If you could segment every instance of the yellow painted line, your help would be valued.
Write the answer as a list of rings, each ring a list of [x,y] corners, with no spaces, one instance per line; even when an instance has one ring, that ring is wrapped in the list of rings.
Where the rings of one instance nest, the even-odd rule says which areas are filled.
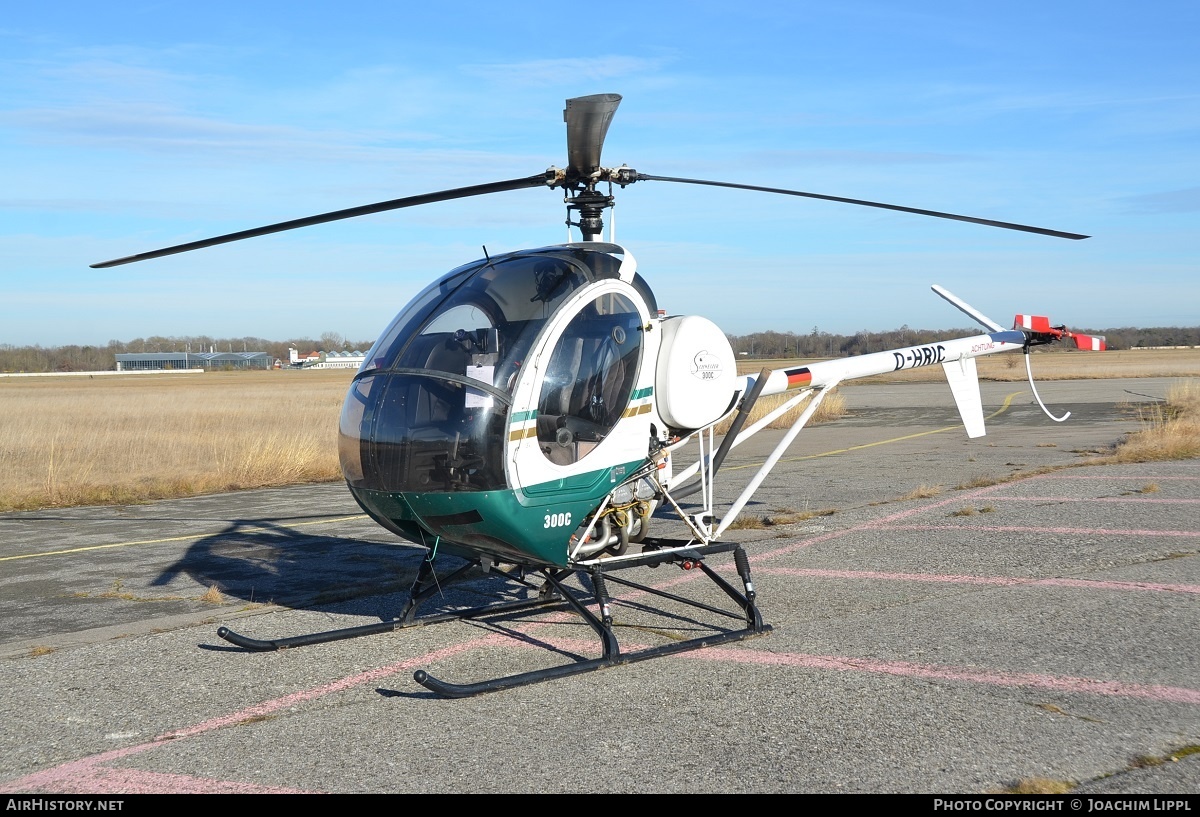
[[[899,442],[948,431],[958,430],[964,428],[962,424],[955,425],[884,440],[820,453],[789,458],[781,458],[780,462],[794,462],[830,456],[887,444]],[[989,420],[1007,411],[1015,397],[1025,392],[1020,391],[1009,394],[1004,400],[1002,406],[985,419]],[[731,466],[721,470],[739,470],[752,467],[759,467],[762,463],[756,462],[738,466]]]
[[[40,553],[23,554],[0,557],[0,562],[40,557],[53,556],[138,545],[157,544],[200,539],[219,534],[211,532],[184,536],[104,544]],[[366,514],[284,525],[272,523],[272,527],[289,529],[337,522],[357,520],[367,518]]]

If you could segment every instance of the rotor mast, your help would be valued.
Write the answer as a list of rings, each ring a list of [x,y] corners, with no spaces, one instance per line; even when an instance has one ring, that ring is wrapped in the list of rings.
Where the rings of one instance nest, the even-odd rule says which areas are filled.
[[[567,128],[568,166],[565,172],[552,168],[554,179],[552,186],[562,185],[567,191],[567,225],[578,227],[585,241],[601,241],[603,229],[603,211],[614,204],[614,197],[595,190],[597,183],[608,179],[609,172],[601,166],[601,157],[605,136],[621,99],[621,95],[608,93],[567,99],[563,117]],[[571,211],[578,211],[578,221],[571,221]]]

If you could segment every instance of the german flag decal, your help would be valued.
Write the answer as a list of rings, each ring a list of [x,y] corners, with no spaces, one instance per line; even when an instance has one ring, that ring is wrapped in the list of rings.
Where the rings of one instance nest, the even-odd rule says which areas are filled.
[[[797,369],[789,370],[784,371],[787,376],[787,389],[801,388],[810,386],[812,381],[812,376],[810,370],[806,367]]]

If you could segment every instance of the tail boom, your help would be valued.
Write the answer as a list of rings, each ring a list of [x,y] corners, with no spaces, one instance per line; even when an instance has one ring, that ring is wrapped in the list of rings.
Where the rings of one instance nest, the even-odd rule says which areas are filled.
[[[849,358],[814,362],[804,366],[770,371],[762,395],[778,394],[799,389],[822,388],[842,381],[889,374],[898,371],[931,365],[952,363],[985,355],[1022,349],[1028,340],[1026,332],[1015,329],[868,354]],[[758,375],[748,375],[743,378],[744,393],[756,383]]]

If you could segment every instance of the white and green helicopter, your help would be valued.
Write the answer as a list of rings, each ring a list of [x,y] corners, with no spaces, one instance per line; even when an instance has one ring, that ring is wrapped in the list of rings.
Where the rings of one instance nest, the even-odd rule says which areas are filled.
[[[340,460],[350,492],[368,515],[390,532],[428,549],[402,615],[376,624],[271,640],[254,639],[220,627],[219,636],[248,650],[268,650],[318,643],[455,619],[477,619],[567,605],[582,617],[599,637],[599,657],[582,657],[556,667],[459,685],[417,671],[414,680],[441,695],[462,697],[766,634],[744,548],[721,537],[832,388],[847,380],[933,364],[942,365],[969,436],[985,433],[974,358],[1071,338],[1080,348],[1103,349],[1103,339],[1070,332],[1038,316],[1018,316],[1013,329],[1004,328],[940,288],[933,288],[988,330],[976,336],[741,376],[725,333],[703,316],[664,316],[628,249],[602,240],[602,212],[613,204],[612,189],[647,180],[706,185],[829,200],[1072,239],[1087,236],[998,221],[805,192],[715,181],[655,176],[601,165],[601,147],[621,96],[601,93],[566,102],[568,164],[533,176],[397,199],[289,221],[95,264],[109,267],[341,219],[455,199],[537,187],[562,188],[582,241],[485,257],[450,271],[418,294],[381,335],[352,381],[340,418]],[[724,620],[701,636],[634,651],[622,651],[613,627],[609,581]],[[719,503],[716,477],[727,452],[803,402],[807,405],[739,496]],[[478,567],[526,589],[524,598],[418,616],[419,608],[450,580]],[[666,564],[703,572],[724,594],[728,610],[631,581],[625,570]],[[792,395],[768,416],[748,426],[745,419],[760,396]],[[712,557],[732,552],[741,587],[733,586],[708,563]],[[446,553],[467,561],[441,576],[435,572],[435,557]],[[675,519],[673,539],[651,535],[665,516]],[[732,427],[718,441],[714,426],[732,416]]]

